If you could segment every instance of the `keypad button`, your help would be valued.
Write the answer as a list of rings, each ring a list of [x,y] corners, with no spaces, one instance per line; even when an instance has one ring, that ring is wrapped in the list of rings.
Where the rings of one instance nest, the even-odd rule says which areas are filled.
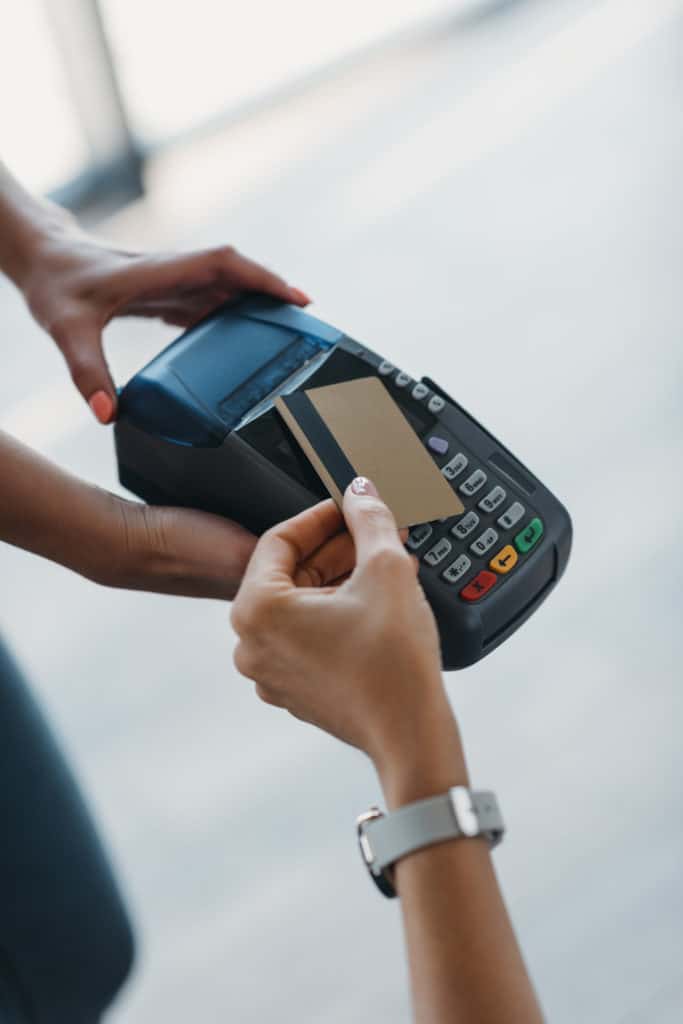
[[[437,395],[433,395],[428,404],[428,410],[434,414],[437,414],[442,411],[445,405],[444,399]]]
[[[450,553],[452,549],[452,545],[448,539],[443,537],[424,554],[423,561],[430,566],[435,566],[441,563]]]
[[[461,541],[471,534],[480,522],[480,517],[472,510],[464,515],[451,529],[451,533]]]
[[[493,557],[489,563],[489,568],[499,574],[504,575],[511,571],[517,563],[518,559],[517,553],[512,545],[506,545]]]
[[[498,533],[492,528],[487,528],[470,546],[470,550],[476,555],[480,557],[484,555],[494,546],[498,539]]]
[[[428,438],[427,443],[428,448],[433,452],[444,456],[447,452],[449,447],[449,443],[446,439],[436,435],[433,435]]]
[[[417,400],[422,401],[429,393],[429,388],[425,384],[421,383],[417,383],[412,390],[412,397]]]
[[[510,529],[518,523],[523,517],[525,513],[525,507],[519,502],[515,502],[497,519],[497,524],[504,529]]]
[[[538,542],[542,536],[544,528],[541,520],[537,517],[532,519],[528,526],[515,536],[515,545],[520,553],[526,553],[532,549]]]
[[[454,584],[460,581],[470,568],[472,563],[466,554],[461,554],[442,574],[442,578],[448,582]]]
[[[379,364],[378,371],[380,375],[386,376],[392,373],[395,368],[393,364],[386,360],[384,360]]]
[[[450,481],[454,479],[464,471],[468,464],[468,458],[462,453],[458,453],[447,463],[442,467],[441,471],[445,478]]]
[[[475,602],[481,599],[497,583],[497,576],[493,573],[487,570],[481,570],[460,592],[460,597],[464,600],[470,602]]]
[[[415,526],[410,530],[406,545],[410,550],[416,550],[433,534],[433,527],[428,523]]]
[[[472,496],[482,488],[486,482],[487,476],[483,470],[477,468],[460,486],[459,491],[467,496]]]
[[[410,375],[402,371],[401,371],[396,374],[395,381],[396,386],[402,388],[407,386],[412,383],[413,379]]]
[[[500,486],[495,486],[492,490],[481,499],[478,505],[481,510],[488,513],[495,511],[505,500],[506,494],[505,490]]]

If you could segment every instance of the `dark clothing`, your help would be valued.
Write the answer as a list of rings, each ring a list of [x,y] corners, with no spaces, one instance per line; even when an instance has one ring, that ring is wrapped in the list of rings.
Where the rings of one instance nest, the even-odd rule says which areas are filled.
[[[133,958],[133,938],[128,918],[108,863],[75,781],[14,663],[0,643],[0,1024],[93,1024],[98,1021],[129,973]]]

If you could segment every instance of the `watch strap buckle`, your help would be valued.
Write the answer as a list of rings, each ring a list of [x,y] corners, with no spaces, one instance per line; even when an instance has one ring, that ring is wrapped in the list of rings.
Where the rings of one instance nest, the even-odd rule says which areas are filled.
[[[357,818],[356,825],[359,845],[361,854],[372,880],[383,895],[388,898],[395,898],[397,894],[394,884],[394,877],[393,866],[378,867],[374,853],[365,827],[369,822],[384,818],[385,814],[377,806],[373,806]]]

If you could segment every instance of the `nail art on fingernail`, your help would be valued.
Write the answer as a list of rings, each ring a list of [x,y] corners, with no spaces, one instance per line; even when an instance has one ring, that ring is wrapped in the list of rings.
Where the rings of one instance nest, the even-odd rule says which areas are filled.
[[[377,496],[378,494],[377,490],[372,482],[367,478],[363,476],[357,476],[352,482],[350,486],[353,493],[359,495],[364,495]]]

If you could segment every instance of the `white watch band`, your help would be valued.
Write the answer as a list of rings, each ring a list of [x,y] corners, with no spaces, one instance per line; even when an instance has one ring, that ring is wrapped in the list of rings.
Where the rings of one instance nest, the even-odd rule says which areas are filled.
[[[446,793],[410,804],[386,815],[377,808],[372,808],[357,820],[358,836],[362,857],[380,891],[389,896],[395,896],[392,867],[397,860],[423,847],[454,838],[484,836],[493,848],[502,839],[504,826],[495,795],[490,792],[472,792],[465,787],[456,786]]]

